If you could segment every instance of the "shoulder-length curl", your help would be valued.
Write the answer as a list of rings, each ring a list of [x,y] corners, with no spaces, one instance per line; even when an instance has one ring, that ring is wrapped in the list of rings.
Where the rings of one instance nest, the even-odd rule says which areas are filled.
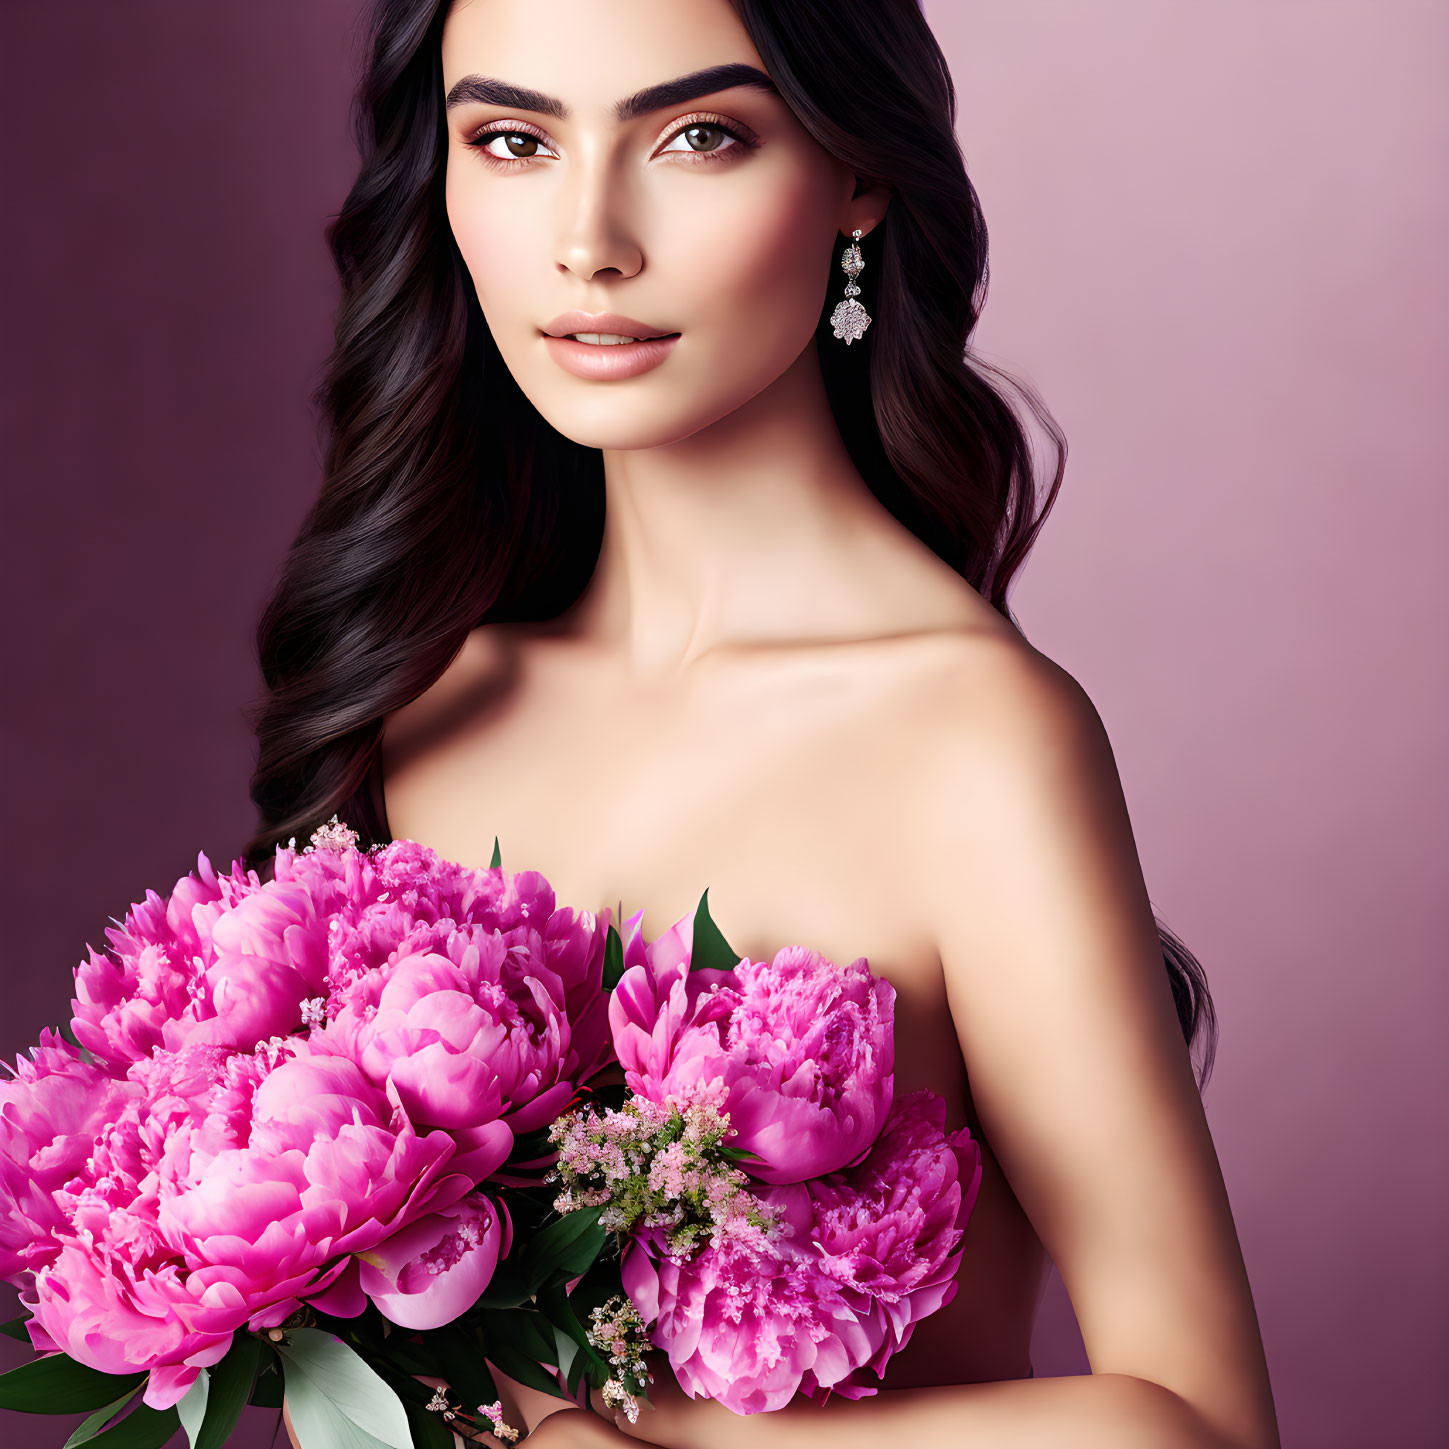
[[[376,0],[366,22],[366,63],[353,107],[353,131],[362,161],[356,181],[326,235],[342,287],[333,350],[314,396],[324,441],[325,478],[257,626],[263,695],[248,713],[259,744],[251,791],[260,819],[244,855],[250,868],[269,870],[276,846],[339,813],[369,843],[389,839],[379,773],[383,718],[434,683],[480,623],[556,617],[579,597],[597,561],[604,516],[602,453],[558,434],[520,391],[494,345],[445,213],[446,130],[439,45],[450,0]],[[956,137],[956,97],[947,64],[915,0],[732,0],[781,96],[817,142],[862,177],[887,183],[894,195],[882,223],[861,241],[877,289],[867,345],[818,347],[831,408],[855,466],[883,505],[1018,628],[1006,595],[1054,501],[1065,469],[1066,439],[1033,390],[975,355],[968,346],[988,288],[987,228]],[[1171,930],[1158,926],[1184,1041],[1201,1046],[1200,1087],[1206,1084],[1216,1047],[1216,1016],[1202,967]],[[1019,392],[1052,441],[1055,467],[1039,498],[1030,438],[1007,396]],[[817,325],[817,339],[830,339],[830,298]]]

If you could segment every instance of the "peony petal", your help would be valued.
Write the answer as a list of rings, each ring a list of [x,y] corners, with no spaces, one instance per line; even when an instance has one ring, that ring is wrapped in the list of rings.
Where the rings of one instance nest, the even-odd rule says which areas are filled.
[[[359,1276],[359,1262],[352,1258],[345,1268],[322,1293],[306,1300],[315,1309],[331,1316],[349,1318],[363,1313],[368,1300],[362,1289]]]
[[[476,1193],[445,1212],[422,1218],[367,1253],[359,1267],[359,1284],[387,1318],[401,1326],[417,1330],[441,1327],[471,1308],[492,1279],[505,1231],[489,1199]]]
[[[183,1398],[199,1375],[200,1367],[185,1365],[152,1367],[142,1397],[144,1404],[153,1409],[162,1410],[172,1407]]]

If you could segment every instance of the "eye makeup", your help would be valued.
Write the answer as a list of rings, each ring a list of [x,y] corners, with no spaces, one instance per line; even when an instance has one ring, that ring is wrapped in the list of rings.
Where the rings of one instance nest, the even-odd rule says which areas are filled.
[[[760,143],[759,136],[741,123],[729,120],[714,113],[698,112],[677,119],[665,134],[665,139],[671,141],[694,128],[717,132],[729,138],[731,143],[709,151],[686,150],[664,151],[658,154],[684,157],[687,164],[712,164],[735,159],[755,149]],[[505,123],[490,120],[466,138],[465,144],[477,150],[486,163],[499,169],[517,169],[543,158],[536,155],[521,157],[502,156],[488,149],[494,140],[507,136],[528,136],[543,144],[547,142],[547,136],[529,121],[509,121]]]

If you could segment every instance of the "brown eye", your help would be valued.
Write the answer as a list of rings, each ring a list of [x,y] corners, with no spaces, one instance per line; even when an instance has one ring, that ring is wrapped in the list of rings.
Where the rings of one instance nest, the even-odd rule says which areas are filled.
[[[472,138],[468,144],[482,150],[490,157],[500,160],[524,160],[531,159],[538,155],[539,138],[530,133],[514,130],[494,129],[480,133]],[[506,154],[490,149],[491,142],[501,139],[508,150]]]
[[[660,154],[684,155],[687,159],[705,161],[724,158],[736,152],[744,153],[754,148],[755,141],[751,135],[742,135],[733,127],[711,120],[698,120],[684,123],[671,137],[670,142]],[[687,143],[681,146],[680,141]]]
[[[715,119],[686,118],[671,135],[670,143],[661,154],[683,155],[690,163],[707,163],[717,160],[734,159],[754,149],[759,143],[752,133]],[[473,135],[465,144],[477,150],[488,165],[501,170],[525,167],[535,160],[554,155],[546,146],[546,138],[521,122],[510,126],[494,125]],[[504,149],[498,149],[494,142],[501,142]]]
[[[683,132],[693,149],[706,152],[718,149],[718,144],[725,134],[720,127],[708,125],[692,125]],[[701,138],[712,144],[699,144]]]

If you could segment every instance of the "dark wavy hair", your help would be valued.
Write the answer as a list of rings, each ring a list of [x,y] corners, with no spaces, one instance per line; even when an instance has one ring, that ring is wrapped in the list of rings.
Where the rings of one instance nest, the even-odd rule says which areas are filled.
[[[521,392],[493,342],[444,210],[446,135],[439,42],[450,0],[377,0],[365,17],[366,61],[352,110],[360,173],[326,235],[342,287],[333,350],[314,396],[324,440],[324,480],[257,625],[263,695],[247,712],[259,746],[250,792],[260,818],[243,856],[251,869],[269,870],[278,844],[307,834],[337,811],[369,845],[389,838],[379,770],[383,719],[434,683],[480,623],[556,617],[579,597],[597,561],[604,516],[602,453],[558,434]],[[863,178],[886,183],[894,194],[883,221],[860,241],[876,290],[867,345],[817,347],[831,408],[854,465],[883,505],[1019,629],[1006,595],[1054,501],[1065,469],[1066,438],[1033,390],[975,355],[968,345],[988,289],[987,228],[956,137],[956,96],[947,64],[915,0],[732,0],[778,92],[817,142]],[[1216,1047],[1216,1017],[1203,969],[1181,940],[1157,923],[1184,1042],[1201,1045],[1200,1089],[1207,1081]],[[1056,463],[1039,497],[1030,437],[1009,398],[1017,391],[1051,439]],[[830,339],[830,298],[817,325],[817,340]]]

